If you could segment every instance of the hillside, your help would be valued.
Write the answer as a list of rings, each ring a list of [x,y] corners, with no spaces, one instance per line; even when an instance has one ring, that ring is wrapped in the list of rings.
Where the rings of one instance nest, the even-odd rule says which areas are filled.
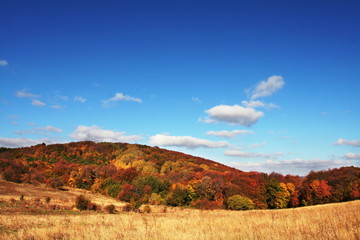
[[[74,207],[75,200],[79,195],[83,195],[93,203],[97,204],[102,210],[106,206],[112,204],[119,210],[126,204],[110,197],[107,197],[98,193],[92,193],[86,190],[67,187],[62,188],[61,190],[48,187],[41,185],[35,185],[24,183],[16,183],[0,180],[0,204],[0,214],[12,213],[31,213],[44,212],[49,209],[48,205],[54,209],[64,210],[72,210]],[[45,205],[47,197],[50,201]],[[21,196],[23,196],[23,200],[20,201]],[[15,204],[20,203],[22,204]]]
[[[244,172],[213,161],[159,148],[136,144],[118,143],[97,143],[86,141],[63,144],[46,145],[42,144],[31,147],[11,149],[7,148],[0,148],[0,173],[3,179],[9,181],[35,184],[45,184],[50,187],[57,188],[64,186],[83,189],[115,198],[122,201],[134,201],[140,204],[151,204],[155,205],[164,204],[170,206],[186,206],[204,209],[226,208],[233,209],[238,205],[229,203],[239,201],[239,197],[232,199],[234,195],[239,195],[245,199],[246,204],[242,203],[241,209],[283,208],[360,199],[360,168],[348,167],[318,172],[312,172],[304,178],[297,176],[251,172]]]

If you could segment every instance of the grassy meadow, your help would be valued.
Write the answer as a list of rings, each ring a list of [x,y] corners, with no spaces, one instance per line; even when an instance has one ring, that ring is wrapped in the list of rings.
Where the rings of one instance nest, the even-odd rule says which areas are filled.
[[[294,209],[276,210],[230,211],[221,210],[205,211],[178,208],[164,213],[154,211],[148,214],[142,213],[123,213],[113,214],[85,213],[78,215],[56,215],[0,214],[0,239],[87,239],[170,239],[303,239],[360,239],[360,200],[352,202],[322,205]]]

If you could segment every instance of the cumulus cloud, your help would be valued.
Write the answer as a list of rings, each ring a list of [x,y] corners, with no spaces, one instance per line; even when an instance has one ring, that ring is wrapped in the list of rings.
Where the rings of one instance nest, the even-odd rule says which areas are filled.
[[[23,89],[18,91],[17,91],[15,95],[17,96],[15,97],[24,98],[36,98],[40,97],[39,95],[28,92],[27,89]]]
[[[42,143],[51,144],[55,143],[56,141],[52,139],[37,139],[19,138],[0,138],[0,146],[5,147],[11,147],[9,148],[18,147],[25,147],[40,144]]]
[[[73,132],[70,136],[71,138],[82,141],[87,140],[95,141],[96,142],[135,142],[142,139],[144,138],[138,135],[126,135],[125,132],[118,132],[110,130],[106,130],[99,127],[95,125],[93,126],[87,126],[79,125]]]
[[[7,66],[8,64],[7,60],[0,60],[0,66]]]
[[[231,131],[223,130],[221,131],[209,131],[205,133],[208,135],[217,136],[219,137],[230,138],[234,137],[238,135],[253,134],[255,133],[251,130],[235,130]]]
[[[352,160],[360,160],[360,154],[354,153],[347,153],[341,158],[345,159]]]
[[[288,160],[280,161],[268,160],[264,162],[249,162],[245,163],[235,162],[231,162],[229,165],[244,171],[254,171],[271,173],[272,172],[278,172],[284,174],[291,174],[306,175],[309,171],[314,170],[318,171],[319,170],[323,170],[331,168],[335,168],[343,166],[348,166],[352,165],[351,161],[347,160],[317,160],[319,159],[311,160],[295,159],[293,160]]]
[[[30,130],[25,130],[17,131],[13,132],[18,135],[23,135],[28,134],[32,135],[39,134],[46,134],[50,132],[51,133],[58,133],[62,132],[62,129],[54,127],[55,126],[48,126],[44,127],[40,127],[34,128]]]
[[[40,107],[46,106],[46,104],[41,101],[37,100],[33,100],[32,103],[32,105]]]
[[[114,97],[107,99],[102,101],[104,107],[109,107],[115,104],[116,102],[121,101],[131,101],[135,102],[142,103],[142,100],[139,98],[129,96],[122,93],[116,93]]]
[[[250,98],[253,99],[270,96],[277,91],[283,87],[285,83],[282,76],[276,75],[269,77],[268,79],[259,83],[254,89],[250,91],[251,95]]]
[[[74,99],[75,102],[78,102],[83,103],[87,101],[88,100],[84,98],[79,96],[76,96]]]
[[[209,115],[209,119],[219,121],[226,122],[230,124],[238,124],[244,126],[249,127],[255,123],[262,117],[264,116],[264,113],[256,110],[252,108],[247,108],[237,105],[230,106],[228,105],[218,105],[206,111],[205,112]]]
[[[275,159],[283,155],[283,153],[261,153],[247,152],[236,150],[226,150],[225,153],[226,156],[230,156],[244,158],[260,158]]]
[[[170,136],[167,134],[158,134],[150,137],[150,144],[154,145],[163,146],[170,146],[183,147],[187,148],[192,149],[200,147],[209,148],[223,148],[229,146],[229,145],[230,144],[225,141],[218,141],[218,142],[206,140],[207,139],[201,139],[189,136]]]
[[[340,138],[339,138],[337,142],[333,144],[336,145],[346,145],[356,147],[360,147],[360,140],[348,140]]]
[[[274,108],[278,108],[280,107],[272,103],[264,103],[264,102],[259,100],[249,101],[244,100],[243,102],[242,100],[242,105],[246,107],[253,108],[262,108],[269,109]]]

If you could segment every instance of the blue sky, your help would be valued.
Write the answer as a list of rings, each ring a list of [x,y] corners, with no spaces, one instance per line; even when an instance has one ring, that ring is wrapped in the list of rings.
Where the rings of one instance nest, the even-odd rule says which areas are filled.
[[[0,16],[0,146],[11,147],[28,146],[44,142],[51,143],[87,140],[137,143],[167,148],[214,160],[247,171],[278,172],[305,175],[308,171],[360,164],[360,13],[360,2],[354,1],[170,1],[15,1],[1,2]]]

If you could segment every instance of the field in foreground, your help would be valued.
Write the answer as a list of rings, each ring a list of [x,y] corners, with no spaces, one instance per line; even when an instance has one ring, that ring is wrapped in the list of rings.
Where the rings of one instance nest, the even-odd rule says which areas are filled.
[[[217,210],[213,211],[203,211],[186,209],[163,213],[137,214],[138,213],[103,214],[69,215],[0,215],[0,239],[126,239],[273,239],[360,239],[360,201],[282,210],[259,210],[242,212]]]

